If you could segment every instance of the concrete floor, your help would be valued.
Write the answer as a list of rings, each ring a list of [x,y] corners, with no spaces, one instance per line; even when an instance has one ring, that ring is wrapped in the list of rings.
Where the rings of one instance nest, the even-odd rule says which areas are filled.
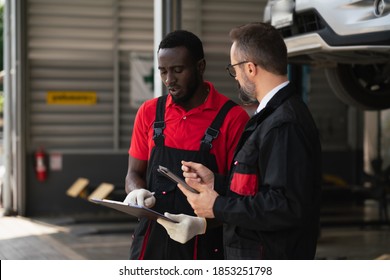
[[[322,228],[317,250],[317,259],[340,259],[363,260],[390,258],[390,222],[384,218],[383,211],[380,211],[380,204],[375,200],[367,199],[358,203],[355,201],[341,201],[330,204],[327,204],[323,207],[321,219]]]
[[[23,260],[61,260],[78,259],[101,260],[127,260],[132,234],[137,222],[130,217],[120,214],[99,216],[47,217],[32,218],[18,217],[0,217],[0,259]],[[327,259],[334,260],[357,260],[390,259],[390,225],[380,221],[377,202],[368,200],[359,205],[335,205],[323,209],[321,235],[318,242],[316,259],[321,260]]]

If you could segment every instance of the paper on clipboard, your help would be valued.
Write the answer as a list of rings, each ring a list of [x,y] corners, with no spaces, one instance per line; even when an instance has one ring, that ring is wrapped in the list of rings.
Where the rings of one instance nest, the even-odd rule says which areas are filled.
[[[173,181],[174,182],[179,183],[183,186],[188,190],[194,193],[200,194],[199,193],[196,189],[195,189],[190,186],[182,179],[173,173],[167,168],[160,165],[157,171]]]
[[[104,199],[91,198],[90,200],[95,203],[114,209],[128,214],[132,216],[134,216],[138,218],[147,218],[151,220],[156,220],[159,218],[172,222],[177,223],[177,222],[171,219],[170,219],[162,214],[151,209],[138,205],[129,204],[119,201]]]

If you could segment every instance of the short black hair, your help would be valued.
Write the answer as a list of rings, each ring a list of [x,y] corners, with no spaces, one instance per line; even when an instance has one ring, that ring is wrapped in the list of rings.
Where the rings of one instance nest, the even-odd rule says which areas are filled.
[[[168,48],[172,48],[184,46],[188,50],[195,61],[198,61],[204,58],[204,54],[203,45],[200,39],[196,35],[191,32],[184,30],[176,30],[166,35],[160,43],[158,50]]]

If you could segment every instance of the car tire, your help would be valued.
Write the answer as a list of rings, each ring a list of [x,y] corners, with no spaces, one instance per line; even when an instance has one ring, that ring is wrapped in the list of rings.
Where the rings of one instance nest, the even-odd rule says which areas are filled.
[[[383,64],[362,65],[360,64],[339,64],[335,67],[325,69],[325,74],[330,86],[337,97],[341,99],[345,103],[363,110],[380,110],[390,108],[390,63],[385,63]]]

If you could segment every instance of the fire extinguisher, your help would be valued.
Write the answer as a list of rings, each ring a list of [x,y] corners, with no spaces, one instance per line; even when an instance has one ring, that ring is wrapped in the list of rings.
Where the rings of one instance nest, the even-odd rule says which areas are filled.
[[[41,148],[39,148],[35,153],[35,164],[36,178],[40,181],[42,182],[46,180],[47,178],[47,170],[45,162],[45,153],[43,149]]]

